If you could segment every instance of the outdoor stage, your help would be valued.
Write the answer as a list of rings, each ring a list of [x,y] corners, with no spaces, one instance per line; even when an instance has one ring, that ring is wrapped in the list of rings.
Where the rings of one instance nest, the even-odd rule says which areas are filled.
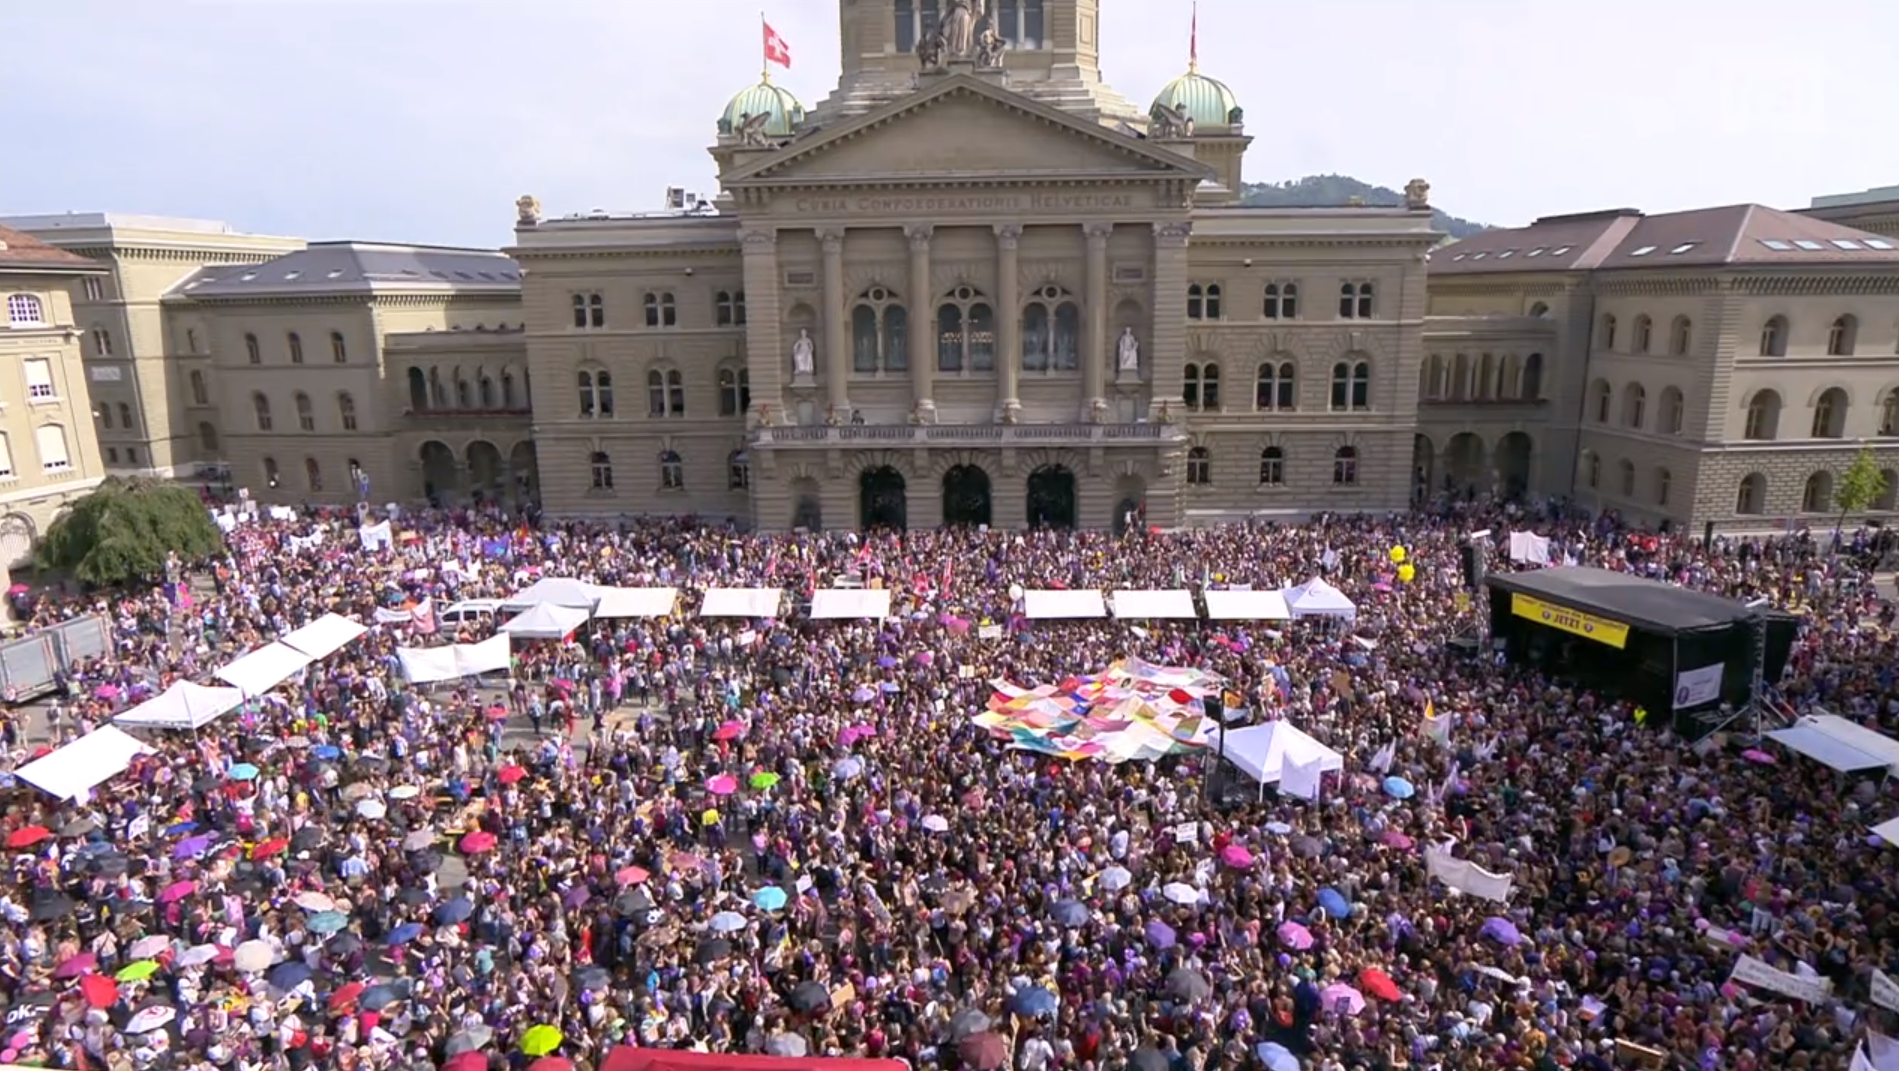
[[[1529,664],[1646,707],[1656,724],[1668,718],[1683,735],[1694,739],[1719,726],[1729,712],[1742,710],[1748,701],[1755,661],[1757,613],[1764,615],[1764,682],[1778,681],[1790,651],[1797,623],[1792,616],[1772,609],[1756,611],[1737,601],[1623,573],[1583,566],[1489,574],[1491,630],[1511,663]]]

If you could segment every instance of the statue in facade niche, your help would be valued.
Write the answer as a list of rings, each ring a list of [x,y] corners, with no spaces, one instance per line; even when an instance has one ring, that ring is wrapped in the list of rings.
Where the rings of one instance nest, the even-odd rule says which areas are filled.
[[[1194,132],[1194,125],[1191,117],[1182,108],[1155,101],[1150,114],[1150,136],[1159,139],[1176,139],[1192,137]]]
[[[1139,370],[1139,345],[1130,326],[1125,328],[1117,343],[1117,353],[1118,369],[1123,372],[1133,372]]]
[[[947,0],[945,10],[940,22],[947,56],[954,59],[965,59],[974,56],[977,40],[977,25],[987,13],[978,9],[975,0]]]
[[[926,73],[934,72],[942,70],[945,56],[946,45],[943,31],[939,28],[923,36],[917,43],[916,52],[921,70]]]
[[[516,200],[517,216],[517,222],[523,225],[535,225],[541,220],[541,203],[534,195],[523,195]]]
[[[792,348],[792,357],[794,376],[810,376],[814,374],[815,368],[814,344],[808,333],[808,329],[801,328],[798,339],[794,341]]]

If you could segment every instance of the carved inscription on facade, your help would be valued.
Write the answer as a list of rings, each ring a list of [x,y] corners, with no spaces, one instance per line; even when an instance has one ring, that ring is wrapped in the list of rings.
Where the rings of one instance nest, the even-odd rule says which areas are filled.
[[[1135,195],[1128,193],[1075,192],[1071,193],[989,194],[861,195],[800,197],[790,201],[793,211],[802,214],[826,215],[880,214],[897,215],[976,213],[987,214],[999,213],[1026,214],[1130,209],[1137,206]]]

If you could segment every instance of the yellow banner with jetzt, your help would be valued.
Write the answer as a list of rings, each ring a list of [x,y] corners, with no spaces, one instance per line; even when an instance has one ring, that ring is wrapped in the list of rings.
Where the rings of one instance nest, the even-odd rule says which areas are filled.
[[[1515,615],[1619,649],[1625,648],[1629,630],[1628,625],[1584,612],[1560,606],[1521,593],[1512,593],[1512,611]]]

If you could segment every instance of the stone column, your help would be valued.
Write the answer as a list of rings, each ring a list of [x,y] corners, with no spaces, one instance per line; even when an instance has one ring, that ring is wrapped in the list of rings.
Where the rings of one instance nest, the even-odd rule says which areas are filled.
[[[1110,223],[1090,223],[1083,226],[1086,243],[1084,309],[1081,341],[1083,381],[1082,420],[1091,420],[1099,402],[1104,405],[1104,367],[1108,317],[1108,242],[1114,226]]]
[[[1150,318],[1150,418],[1156,417],[1163,404],[1176,421],[1184,418],[1181,397],[1186,345],[1186,293],[1188,285],[1188,242],[1192,226],[1190,221],[1154,223],[1153,291]],[[1251,372],[1234,368],[1222,370],[1227,389],[1252,390]]]
[[[784,330],[780,296],[781,282],[776,254],[776,233],[773,229],[759,228],[740,231],[748,312],[746,335],[747,363],[751,393],[752,417],[761,424],[768,418],[765,409],[769,405],[769,421],[778,424],[790,423],[784,408],[782,389],[785,377]]]
[[[844,422],[850,415],[848,380],[850,369],[850,348],[844,313],[844,232],[840,230],[822,230],[817,233],[822,246],[822,281],[823,291],[822,328],[824,339],[824,371],[827,400],[832,411],[828,416]]]
[[[916,414],[921,422],[930,422],[934,417],[933,376],[936,358],[935,335],[935,309],[932,289],[930,248],[933,232],[932,225],[915,225],[904,228],[909,248],[907,295],[909,366]]]
[[[1019,417],[1021,407],[1019,398],[1020,320],[1018,249],[1022,228],[1019,224],[995,224],[997,250],[996,317],[998,329],[998,415],[1004,424],[1014,424]]]

